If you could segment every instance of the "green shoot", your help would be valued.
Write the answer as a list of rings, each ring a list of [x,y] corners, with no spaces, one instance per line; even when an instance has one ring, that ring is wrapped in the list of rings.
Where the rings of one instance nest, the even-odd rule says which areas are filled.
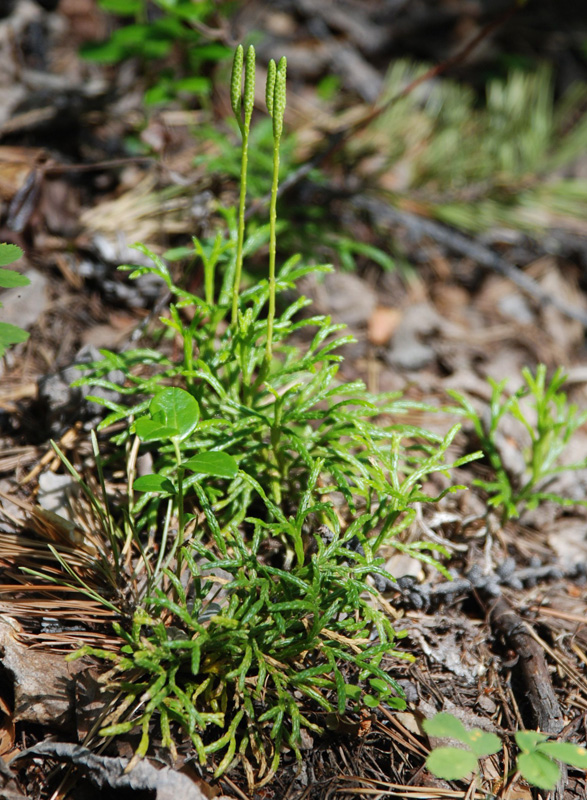
[[[459,741],[465,748],[446,746],[434,748],[427,759],[426,766],[435,775],[446,780],[461,780],[479,769],[479,759],[497,753],[501,748],[501,742],[495,734],[487,733],[477,729],[467,730],[460,720],[448,713],[442,712],[431,719],[423,722],[424,729],[429,736],[437,738],[447,738]],[[571,743],[547,741],[549,735],[536,731],[518,731],[515,735],[515,741],[520,751],[516,759],[516,769],[511,775],[520,775],[530,784],[544,790],[553,790],[560,778],[561,772],[557,760],[577,769],[587,769],[587,751],[585,747]]]
[[[242,136],[241,157],[240,186],[238,217],[238,232],[236,256],[236,262],[232,301],[232,325],[236,326],[238,314],[238,303],[242,270],[247,182],[248,149],[249,143],[250,126],[254,104],[255,78],[255,51],[252,45],[247,49],[246,65],[243,66],[244,54],[243,47],[239,44],[234,57],[231,78],[231,105]],[[243,67],[244,66],[244,102],[241,94]],[[244,105],[244,116],[241,110],[241,105]]]
[[[482,448],[495,472],[495,480],[474,482],[489,493],[489,504],[500,509],[503,521],[519,516],[525,509],[535,509],[542,501],[550,500],[563,505],[585,505],[587,501],[576,501],[547,490],[547,485],[556,475],[569,470],[577,470],[587,467],[587,458],[572,464],[561,464],[560,459],[574,432],[587,421],[587,411],[579,412],[576,405],[568,404],[566,394],[561,390],[566,378],[562,370],[558,369],[547,384],[545,365],[539,364],[534,375],[527,367],[521,371],[527,385],[509,397],[505,394],[506,380],[499,382],[490,380],[492,391],[489,422],[486,426],[469,400],[463,395],[452,390],[448,393],[461,404],[458,411],[471,421]],[[514,418],[525,431],[530,443],[524,454],[526,469],[519,486],[514,483],[502,461],[497,438],[500,422],[507,415]],[[522,401],[531,397],[534,416],[533,420],[523,408]]]

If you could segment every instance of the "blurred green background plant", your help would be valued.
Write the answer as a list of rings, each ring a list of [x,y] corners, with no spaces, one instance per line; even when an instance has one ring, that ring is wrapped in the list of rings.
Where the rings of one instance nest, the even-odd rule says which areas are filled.
[[[139,58],[149,85],[145,93],[145,103],[149,105],[164,104],[178,97],[196,97],[202,101],[211,94],[212,81],[208,73],[210,66],[230,57],[232,50],[204,34],[206,24],[219,13],[219,4],[211,0],[115,0],[98,0],[99,7],[118,19],[118,24],[105,42],[84,44],[81,53],[85,59],[104,64],[119,64],[130,58]],[[233,3],[222,3],[222,13],[229,13]]]

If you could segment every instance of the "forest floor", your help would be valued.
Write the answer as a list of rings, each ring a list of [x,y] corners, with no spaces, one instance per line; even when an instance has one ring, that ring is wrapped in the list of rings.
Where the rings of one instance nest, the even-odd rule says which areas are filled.
[[[179,105],[144,110],[145,76],[136,60],[108,68],[81,60],[78,47],[107,28],[92,0],[64,0],[52,14],[25,0],[0,25],[0,240],[19,244],[26,254],[18,265],[32,281],[28,288],[3,294],[2,319],[28,328],[30,339],[9,351],[0,365],[0,776],[0,797],[40,797],[249,797],[245,776],[237,768],[216,783],[184,754],[169,772],[189,776],[192,789],[146,772],[131,785],[105,756],[131,757],[128,739],[97,753],[92,763],[71,749],[71,743],[84,743],[96,676],[62,659],[89,631],[108,637],[110,614],[78,616],[83,601],[37,589],[23,579],[20,566],[50,566],[45,542],[71,545],[72,530],[51,515],[64,513],[64,472],[48,441],[53,438],[82,472],[92,464],[89,431],[99,418],[68,385],[79,373],[71,365],[92,358],[98,349],[124,349],[131,341],[147,343],[150,323],[162,310],[166,295],[157,282],[129,282],[116,266],[137,260],[129,246],[138,240],[160,253],[211,233],[219,222],[214,205],[236,202],[236,183],[222,169],[222,144],[205,134],[213,125],[225,143],[237,142],[224,120],[229,116],[228,68],[222,66],[207,108],[187,110]],[[301,765],[287,751],[273,780],[254,794],[259,798],[504,798],[522,800],[549,795],[507,777],[514,759],[513,732],[537,727],[562,739],[585,743],[587,730],[587,507],[547,502],[503,524],[473,480],[491,478],[490,464],[480,461],[436,478],[427,488],[434,495],[450,481],[471,487],[419,512],[407,535],[439,543],[449,549],[452,583],[418,561],[388,550],[386,567],[402,584],[385,595],[413,661],[390,660],[388,666],[406,693],[407,710],[393,713],[383,705],[371,714],[332,720],[326,736],[308,735]],[[372,393],[403,391],[407,397],[439,407],[454,405],[447,392],[461,391],[485,417],[492,397],[488,378],[507,381],[508,393],[522,387],[522,368],[564,369],[569,401],[587,409],[587,226],[577,216],[545,212],[534,230],[499,225],[482,232],[458,231],[432,217],[433,198],[406,190],[409,158],[385,171],[376,159],[380,131],[359,127],[358,133],[321,162],[322,181],[300,176],[283,204],[325,207],[330,242],[343,232],[357,268],[347,271],[335,245],[322,242],[315,258],[335,261],[336,272],[322,283],[308,279],[300,290],[315,301],[314,310],[347,324],[357,342],[344,348],[343,379],[362,379]],[[231,46],[248,30],[263,31],[258,60],[288,55],[287,128],[296,133],[296,164],[307,162],[339,127],[349,129],[372,108],[391,60],[401,54],[437,63],[456,55],[482,28],[473,3],[416,4],[381,23],[382,3],[263,3],[257,0],[210,33]],[[504,752],[483,761],[483,781],[448,782],[432,777],[423,764],[432,744],[420,724],[439,710],[451,712],[466,725],[505,735]],[[524,21],[507,21],[448,72],[478,88],[484,71],[524,28]],[[521,480],[527,432],[511,419],[500,429],[500,455],[513,480]],[[547,490],[579,502],[587,496],[587,469],[560,473]],[[554,58],[557,82],[587,81],[587,65],[568,65],[560,42]],[[411,422],[444,433],[460,418],[447,411],[418,413]],[[585,798],[587,786],[583,773],[570,769],[555,794],[560,798]],[[569,464],[586,458],[587,427],[576,430],[563,457]],[[478,448],[473,429],[465,423],[451,450],[455,456]],[[337,94],[350,98],[342,109],[320,78],[331,71],[337,78]],[[348,240],[391,254],[388,270]],[[569,166],[565,177],[584,177],[585,157]],[[287,247],[295,247],[296,215],[287,224]],[[546,22],[540,32],[544,52],[553,53]],[[168,756],[159,751],[144,764],[164,765]],[[191,276],[193,292],[203,283],[197,270]],[[48,749],[24,752],[49,737]]]

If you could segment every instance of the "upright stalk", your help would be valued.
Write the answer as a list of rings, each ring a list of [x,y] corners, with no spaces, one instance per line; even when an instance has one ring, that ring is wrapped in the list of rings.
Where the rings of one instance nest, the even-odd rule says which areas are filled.
[[[244,55],[243,46],[239,45],[235,53],[231,78],[231,103],[242,137],[240,187],[236,256],[232,303],[232,325],[236,326],[238,319],[238,302],[242,269],[245,220],[249,136],[251,119],[254,105],[255,71],[255,52],[253,46],[249,46],[246,57],[244,88],[244,117],[241,112],[242,92],[241,93]]]
[[[275,312],[275,298],[276,292],[275,275],[276,253],[276,224],[277,214],[276,210],[279,175],[279,153],[280,141],[283,129],[283,123],[286,101],[286,58],[282,56],[276,68],[274,60],[269,63],[266,91],[266,102],[268,111],[273,121],[273,170],[271,191],[270,212],[269,269],[269,303],[267,323],[267,335],[265,361],[268,370],[272,357],[273,327]]]
[[[183,485],[184,471],[181,466],[181,453],[177,437],[172,438],[178,470],[177,471],[177,481],[178,491],[177,495],[178,515],[178,528],[176,544],[176,562],[177,566],[176,573],[178,579],[181,580],[182,564],[182,549],[184,541],[185,523],[184,496],[184,489]]]

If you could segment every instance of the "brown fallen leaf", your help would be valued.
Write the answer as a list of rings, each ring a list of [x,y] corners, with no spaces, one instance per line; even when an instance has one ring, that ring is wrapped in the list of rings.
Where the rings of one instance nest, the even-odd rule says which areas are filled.
[[[79,661],[72,664],[65,662],[63,656],[41,650],[35,650],[23,644],[18,639],[21,628],[17,621],[3,614],[0,618],[0,640],[1,666],[12,677],[14,693],[14,722],[27,722],[62,729],[70,729],[74,726],[72,694],[72,676],[84,666]]]
[[[378,346],[382,346],[388,343],[398,327],[403,313],[398,309],[377,306],[371,315],[368,321],[368,338],[371,344]]]

